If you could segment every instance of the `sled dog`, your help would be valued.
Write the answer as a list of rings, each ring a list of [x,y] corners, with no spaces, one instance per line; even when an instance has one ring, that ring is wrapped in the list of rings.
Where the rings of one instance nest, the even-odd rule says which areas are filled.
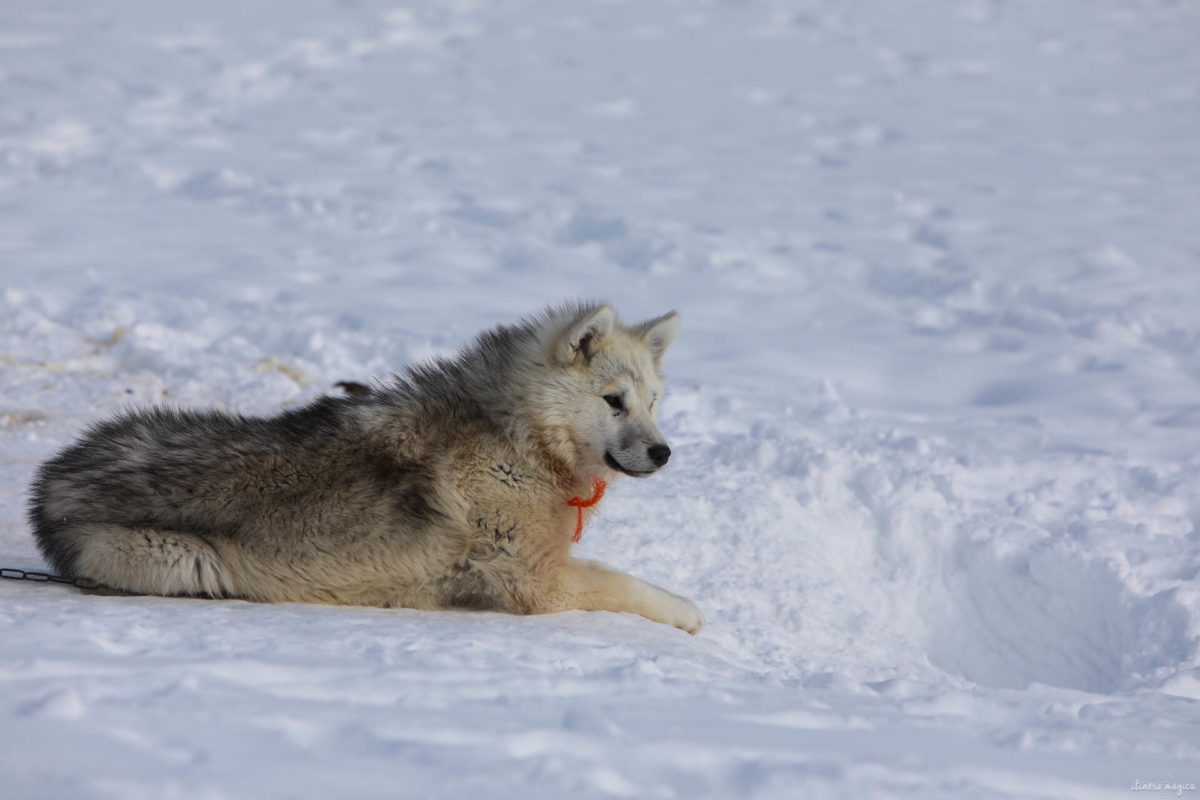
[[[39,469],[32,489],[30,516],[35,538],[48,561],[64,575],[88,579],[121,592],[431,609],[490,609],[527,615],[577,609],[630,612],[695,633],[705,621],[693,602],[596,562],[570,557],[571,543],[592,513],[605,484],[621,476],[648,477],[667,463],[671,451],[653,420],[662,389],[660,364],[679,327],[675,312],[633,326],[620,323],[609,305],[569,305],[485,332],[456,356],[413,365],[392,381],[348,397],[327,397],[272,418],[252,418],[221,412],[154,408],[127,412],[95,426]]]

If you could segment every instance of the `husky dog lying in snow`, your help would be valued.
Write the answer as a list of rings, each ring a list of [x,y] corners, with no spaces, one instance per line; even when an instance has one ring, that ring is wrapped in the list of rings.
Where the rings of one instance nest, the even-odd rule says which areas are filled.
[[[39,469],[31,494],[31,521],[39,546],[56,570],[126,592],[416,608],[466,608],[542,613],[574,609],[630,612],[695,633],[705,622],[694,603],[596,562],[570,558],[570,550],[605,483],[621,475],[648,477],[668,462],[670,450],[652,419],[661,390],[660,361],[679,328],[675,312],[631,327],[619,323],[610,305],[555,308],[523,323],[487,331],[455,357],[414,366],[390,385],[353,397],[327,398],[272,418],[248,418],[214,411],[138,410],[99,424]]]

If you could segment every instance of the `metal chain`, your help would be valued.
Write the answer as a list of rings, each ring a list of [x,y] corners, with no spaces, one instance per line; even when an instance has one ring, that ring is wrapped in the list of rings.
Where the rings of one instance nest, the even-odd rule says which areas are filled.
[[[45,583],[56,583],[70,585],[84,589],[94,589],[99,588],[100,584],[85,578],[70,578],[37,571],[29,571],[12,567],[8,568],[0,568],[0,578],[12,580],[24,580]]]

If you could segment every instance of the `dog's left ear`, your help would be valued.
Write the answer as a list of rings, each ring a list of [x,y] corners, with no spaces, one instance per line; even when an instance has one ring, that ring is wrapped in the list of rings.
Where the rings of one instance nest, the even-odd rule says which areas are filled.
[[[678,333],[680,318],[678,312],[672,311],[662,316],[645,322],[634,327],[635,332],[650,350],[656,367],[660,367],[663,355]]]
[[[589,314],[576,321],[561,339],[558,346],[558,356],[561,363],[568,364],[581,357],[585,361],[589,360],[603,341],[611,332],[615,324],[615,314],[610,305],[601,306]]]

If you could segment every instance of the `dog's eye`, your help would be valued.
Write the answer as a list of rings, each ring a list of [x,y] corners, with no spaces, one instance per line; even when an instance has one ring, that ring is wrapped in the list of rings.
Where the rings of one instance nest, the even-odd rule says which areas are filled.
[[[620,411],[624,408],[622,396],[618,394],[609,394],[602,397],[613,410]]]

